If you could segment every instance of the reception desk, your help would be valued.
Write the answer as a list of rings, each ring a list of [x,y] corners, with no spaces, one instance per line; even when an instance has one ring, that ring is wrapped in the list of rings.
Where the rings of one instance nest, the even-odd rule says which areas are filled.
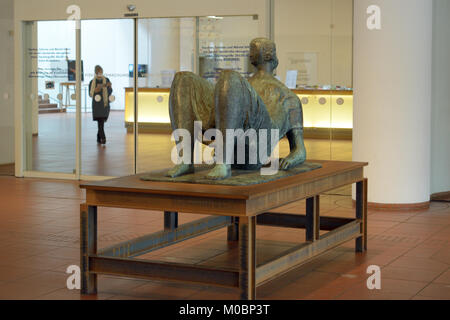
[[[305,138],[344,139],[352,139],[353,117],[353,91],[349,90],[317,90],[292,90],[302,101],[304,117],[304,134]],[[139,88],[138,97],[138,122],[139,132],[148,132],[165,133],[171,131],[168,107],[170,88]],[[125,126],[129,132],[132,132],[134,120],[134,92],[133,88],[125,88]]]

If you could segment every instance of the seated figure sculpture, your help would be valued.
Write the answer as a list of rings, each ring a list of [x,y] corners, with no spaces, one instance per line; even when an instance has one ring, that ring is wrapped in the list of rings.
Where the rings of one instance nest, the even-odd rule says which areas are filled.
[[[201,121],[204,131],[214,128],[223,132],[223,145],[227,144],[225,130],[230,129],[253,129],[257,132],[262,129],[268,130],[268,157],[272,151],[270,133],[272,129],[278,129],[277,142],[286,136],[289,142],[290,152],[288,156],[281,160],[279,166],[280,170],[287,170],[303,163],[307,157],[303,139],[303,115],[301,102],[298,97],[272,74],[278,65],[275,43],[269,39],[258,38],[251,41],[250,46],[250,61],[256,68],[254,75],[247,80],[237,72],[223,69],[215,86],[206,80],[190,72],[178,72],[175,76],[170,93],[169,110],[172,129],[186,129],[194,138],[194,121]],[[206,178],[214,180],[227,179],[231,174],[231,168],[246,169],[258,169],[264,164],[261,160],[256,165],[217,163],[209,172]],[[194,172],[193,151],[191,163],[181,163],[172,168],[167,174],[170,178]],[[225,147],[223,153],[223,159],[227,159]],[[193,150],[195,142],[192,138],[191,145]],[[249,155],[244,158],[248,161]]]

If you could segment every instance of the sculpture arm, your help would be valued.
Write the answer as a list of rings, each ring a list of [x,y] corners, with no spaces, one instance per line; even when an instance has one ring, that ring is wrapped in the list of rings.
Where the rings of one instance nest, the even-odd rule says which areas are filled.
[[[304,145],[303,136],[303,130],[300,128],[292,128],[286,135],[288,139],[290,147],[290,154],[285,158],[281,160],[280,165],[280,170],[287,170],[298,165],[303,163],[306,159],[306,149]]]

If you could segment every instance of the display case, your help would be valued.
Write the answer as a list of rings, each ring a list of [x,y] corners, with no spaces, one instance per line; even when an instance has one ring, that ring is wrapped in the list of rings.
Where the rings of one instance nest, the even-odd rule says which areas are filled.
[[[304,90],[293,90],[302,102],[304,121],[304,138],[342,139],[352,140],[353,116],[353,90]]]
[[[320,138],[329,139],[332,133],[334,139],[351,139],[352,135],[353,119],[353,90],[341,90],[303,89],[301,90],[293,90],[302,101],[304,118],[304,134],[305,138]],[[138,109],[138,126],[141,133],[149,132],[158,133],[167,133],[171,132],[170,120],[168,108],[170,88],[139,88],[138,96],[139,100]],[[125,126],[130,133],[133,129],[134,115],[133,105],[134,101],[134,93],[133,88],[125,88]]]
[[[168,103],[169,103],[170,88],[139,88],[138,93],[138,124],[139,132],[143,133],[147,132],[156,133],[167,133],[171,131]],[[134,88],[125,88],[125,126],[128,132],[132,132],[134,127]]]

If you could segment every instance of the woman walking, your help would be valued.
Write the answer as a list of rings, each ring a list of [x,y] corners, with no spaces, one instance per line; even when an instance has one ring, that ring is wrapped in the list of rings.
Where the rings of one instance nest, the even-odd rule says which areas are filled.
[[[95,68],[95,75],[94,79],[90,82],[89,86],[90,90],[90,96],[92,99],[92,108],[93,120],[98,122],[97,142],[104,145],[106,142],[106,137],[104,129],[104,125],[107,120],[109,116],[110,110],[110,103],[109,98],[113,91],[111,81],[103,75],[103,70],[101,66],[97,65]]]

